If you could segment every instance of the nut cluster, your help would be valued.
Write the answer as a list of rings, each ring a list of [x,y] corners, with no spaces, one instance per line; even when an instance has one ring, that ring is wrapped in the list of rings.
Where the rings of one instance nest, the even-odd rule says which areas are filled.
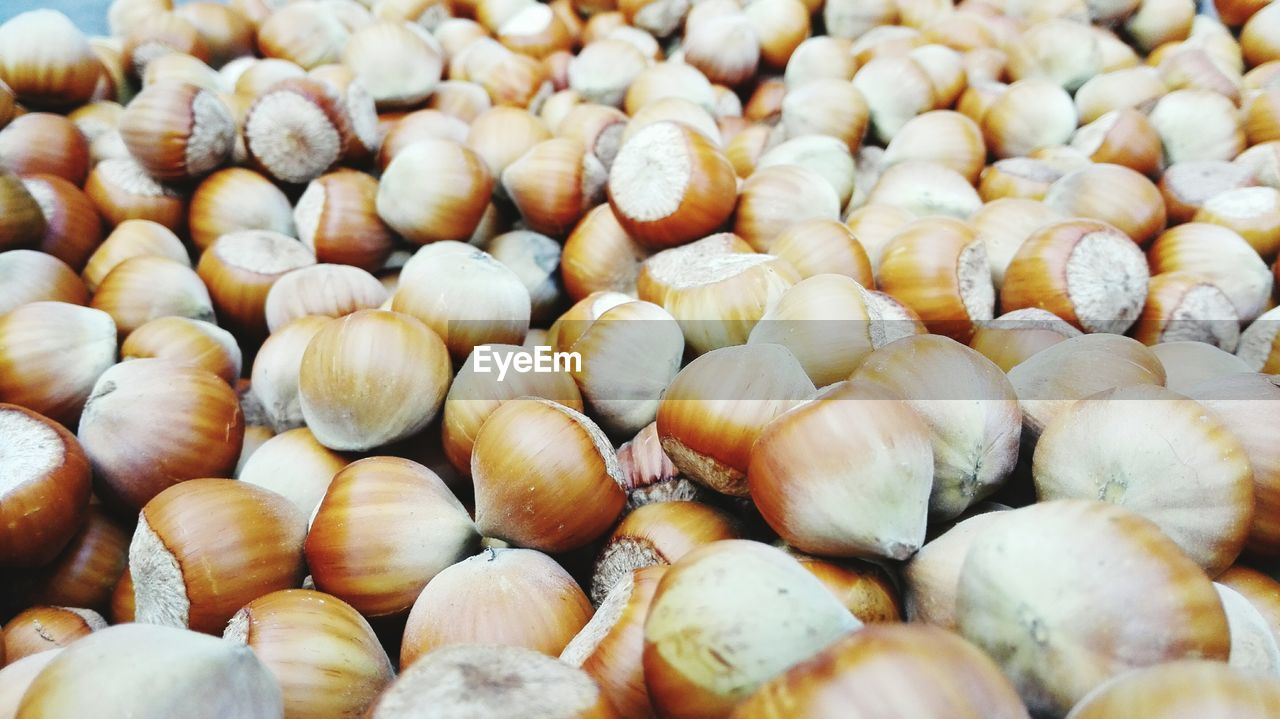
[[[1280,1],[1238,0],[112,0],[108,37],[87,37],[63,13],[41,8],[0,22],[0,718],[205,719],[872,719],[1156,719],[1280,717]]]

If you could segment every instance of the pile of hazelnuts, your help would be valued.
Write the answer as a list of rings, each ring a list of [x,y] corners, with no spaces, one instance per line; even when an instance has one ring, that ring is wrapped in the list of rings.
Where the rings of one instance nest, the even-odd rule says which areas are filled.
[[[35,9],[0,23],[0,719],[1030,719],[1275,719],[1280,709],[1280,1],[1147,0],[114,0],[107,37],[88,37],[62,12]]]

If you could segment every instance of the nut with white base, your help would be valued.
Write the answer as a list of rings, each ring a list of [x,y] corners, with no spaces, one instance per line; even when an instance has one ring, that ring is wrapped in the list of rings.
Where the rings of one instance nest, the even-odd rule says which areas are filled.
[[[603,546],[592,573],[590,592],[593,601],[598,605],[606,601],[608,596],[636,570],[648,567],[666,567],[697,548],[721,540],[738,538],[740,534],[734,519],[722,511],[696,501],[667,501],[643,505],[626,515]]]
[[[977,324],[994,317],[995,294],[984,244],[971,227],[961,221],[947,218],[927,218],[908,224],[897,233],[884,249],[877,275],[877,287],[914,310],[932,331],[967,343]]]
[[[1150,345],[1178,341],[1191,341],[1206,342],[1229,352],[1235,351],[1239,341],[1239,318],[1228,296],[1210,278],[1191,271],[1176,271],[1155,275],[1150,282],[1148,296],[1141,315],[1134,328],[1134,338]]]
[[[394,677],[391,663],[368,622],[351,607],[337,598],[312,590],[290,589],[270,593],[249,602],[232,617],[222,635],[227,641],[248,646],[281,685],[286,715],[314,717],[318,719],[341,719],[361,714]]]
[[[704,136],[683,125],[671,122],[659,122],[645,128],[627,141],[618,152],[610,169],[608,184],[609,200],[621,225],[637,240],[650,247],[661,248],[679,245],[712,233],[726,221],[732,212],[736,198],[736,179],[732,166],[722,153]]]
[[[1043,227],[1027,238],[1006,268],[1000,299],[1005,312],[1034,307],[1046,309],[1087,332],[1124,332],[1138,317],[1147,294],[1149,275],[1146,260],[1138,246],[1127,236],[1108,224],[1091,220],[1068,220]]]
[[[61,426],[36,413],[14,405],[0,404],[0,481],[0,535],[4,540],[0,554],[0,566],[33,566],[48,563],[70,541],[86,517],[89,495],[89,465],[85,454],[73,436]]]
[[[236,123],[230,111],[214,93],[189,84],[173,82],[164,82],[146,87],[126,108],[120,120],[120,133],[129,151],[152,176],[165,181],[187,180],[210,172],[228,160],[232,151],[236,134]]]
[[[1209,281],[1228,297],[1236,315],[1242,320],[1249,321],[1259,316],[1268,306],[1273,284],[1273,277],[1266,264],[1244,238],[1228,228],[1200,222],[1191,222],[1168,230],[1159,236],[1148,252],[1153,273],[1191,272]]]
[[[134,586],[136,621],[218,634],[242,605],[269,592],[301,585],[304,568],[302,545],[306,530],[305,518],[293,504],[274,492],[234,480],[204,479],[183,482],[159,494],[142,509],[129,552],[129,571]]]
[[[793,354],[783,346],[772,344],[748,344],[712,350],[686,365],[672,382],[662,400],[657,417],[657,429],[665,452],[680,471],[690,478],[719,492],[736,496],[748,496],[747,471],[752,446],[762,429],[777,416],[812,396],[815,387]]]

